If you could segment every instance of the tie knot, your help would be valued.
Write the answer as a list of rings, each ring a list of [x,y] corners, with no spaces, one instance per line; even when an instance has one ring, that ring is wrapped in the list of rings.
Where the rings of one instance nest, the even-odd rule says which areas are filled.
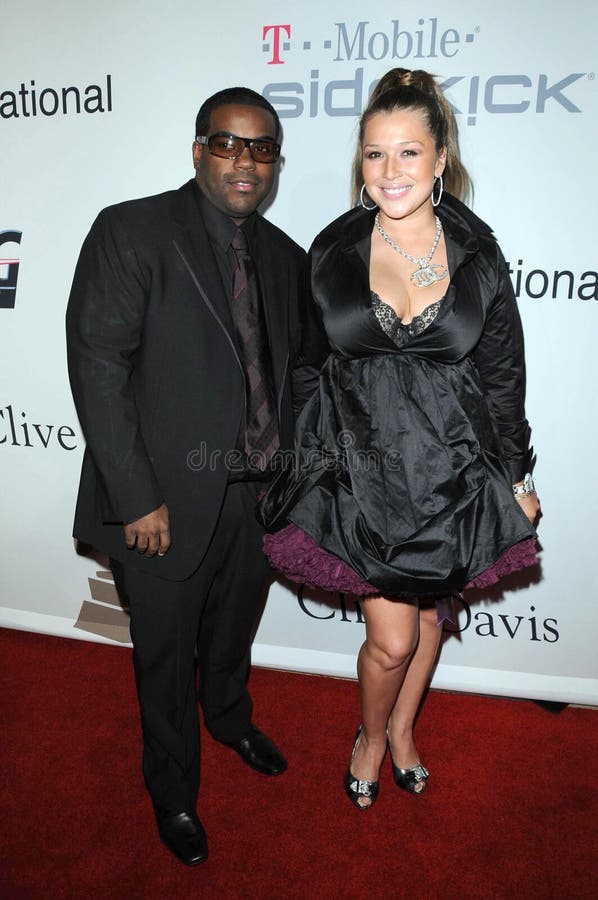
[[[238,228],[231,242],[231,246],[232,246],[236,253],[244,254],[248,254],[248,245],[247,238],[245,234],[242,229]]]

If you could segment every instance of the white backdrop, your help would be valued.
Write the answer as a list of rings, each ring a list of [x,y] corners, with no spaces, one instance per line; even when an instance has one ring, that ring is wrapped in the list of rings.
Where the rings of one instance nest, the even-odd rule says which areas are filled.
[[[476,212],[493,225],[512,269],[526,334],[528,365],[528,408],[538,459],[535,475],[544,511],[540,534],[544,550],[541,571],[500,593],[467,595],[456,628],[448,633],[433,683],[439,687],[598,704],[598,670],[594,645],[598,589],[593,538],[598,509],[595,471],[598,291],[594,212],[598,85],[594,68],[598,10],[592,0],[505,2],[491,9],[473,0],[386,4],[384,10],[355,1],[256,2],[232,7],[173,0],[166,11],[162,0],[54,0],[23,0],[3,12],[0,33],[0,349],[0,480],[2,511],[0,625],[89,639],[128,642],[127,622],[103,563],[76,556],[70,534],[83,442],[67,384],[63,313],[81,240],[101,207],[178,186],[192,175],[190,148],[197,107],[212,92],[240,82],[268,95],[284,119],[284,159],[277,193],[266,214],[307,248],[317,231],[347,208],[356,120],[372,84],[391,66],[424,67],[440,76],[458,113],[463,157],[474,179]],[[275,583],[253,647],[257,664],[353,676],[364,624],[350,598],[314,596]]]

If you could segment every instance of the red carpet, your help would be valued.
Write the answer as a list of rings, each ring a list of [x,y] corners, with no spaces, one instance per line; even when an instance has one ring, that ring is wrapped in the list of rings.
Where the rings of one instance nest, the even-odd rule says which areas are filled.
[[[357,685],[353,682],[256,669],[251,676],[257,723],[277,740],[289,758],[289,772],[274,780],[250,771],[233,753],[206,736],[203,742],[203,780],[199,811],[209,835],[210,860],[190,870],[171,857],[158,841],[139,769],[140,744],[130,650],[9,630],[0,630],[2,721],[1,898],[176,898],[275,900],[314,898],[402,898],[562,900],[597,897],[596,828],[598,808],[596,711],[568,708],[556,715],[531,702],[433,692],[429,697],[417,730],[418,745],[432,776],[424,796],[413,797],[395,788],[386,757],[377,807],[363,814],[352,807],[342,791],[342,779],[357,722]]]

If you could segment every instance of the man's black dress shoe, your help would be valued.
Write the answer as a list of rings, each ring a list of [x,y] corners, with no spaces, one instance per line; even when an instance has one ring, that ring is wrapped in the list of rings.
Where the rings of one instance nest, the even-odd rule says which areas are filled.
[[[256,770],[264,774],[274,776],[283,773],[287,768],[287,761],[275,744],[263,733],[253,725],[247,735],[238,741],[234,742],[229,742],[225,744],[237,752],[244,762]]]
[[[206,860],[208,856],[207,840],[205,831],[199,819],[195,813],[182,812],[172,815],[157,817],[158,832],[162,841],[175,856],[188,866],[195,866]]]

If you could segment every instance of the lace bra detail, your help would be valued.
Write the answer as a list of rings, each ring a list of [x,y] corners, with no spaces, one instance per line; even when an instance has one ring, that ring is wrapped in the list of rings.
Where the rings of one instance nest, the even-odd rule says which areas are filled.
[[[396,343],[402,343],[406,338],[421,334],[436,318],[444,297],[430,304],[419,314],[413,317],[412,321],[406,325],[403,324],[393,308],[383,300],[375,292],[371,291],[372,306],[377,319],[384,332]]]

